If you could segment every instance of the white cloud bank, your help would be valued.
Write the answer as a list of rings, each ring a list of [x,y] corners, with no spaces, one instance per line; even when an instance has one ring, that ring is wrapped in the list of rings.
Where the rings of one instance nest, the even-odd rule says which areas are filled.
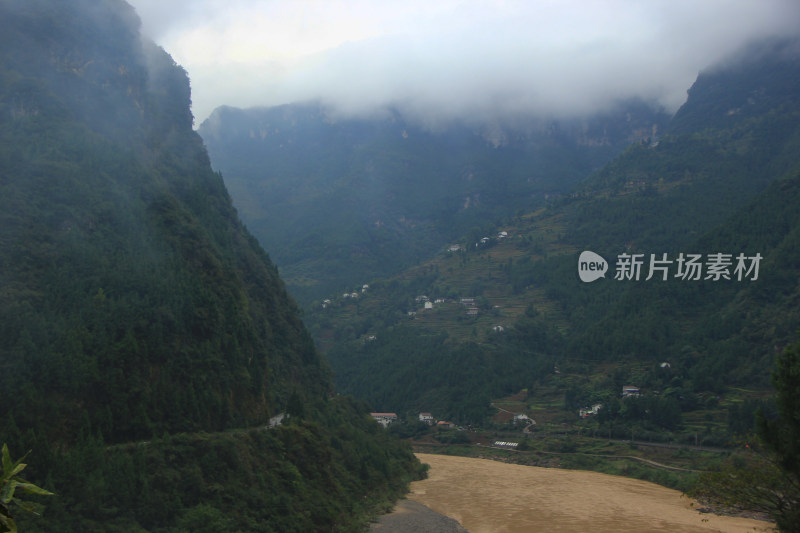
[[[443,0],[129,0],[142,17],[144,29],[186,68],[192,81],[193,110],[199,123],[218,105],[267,106],[319,98],[340,114],[366,114],[392,105],[425,120],[505,118],[521,115],[576,115],[604,108],[617,99],[637,96],[676,110],[698,72],[756,38],[800,33],[800,3],[795,0],[587,0],[467,1]]]

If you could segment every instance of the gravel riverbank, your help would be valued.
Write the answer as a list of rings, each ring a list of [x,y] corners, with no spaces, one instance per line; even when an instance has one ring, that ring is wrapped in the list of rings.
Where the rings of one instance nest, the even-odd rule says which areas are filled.
[[[469,533],[457,521],[434,511],[422,504],[411,500],[400,500],[391,513],[384,515],[370,527],[370,533]]]

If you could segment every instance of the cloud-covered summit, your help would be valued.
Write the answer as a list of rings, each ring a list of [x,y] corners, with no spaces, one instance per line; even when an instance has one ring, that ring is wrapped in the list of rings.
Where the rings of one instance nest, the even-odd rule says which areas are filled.
[[[495,120],[530,115],[580,115],[606,108],[616,100],[638,97],[674,110],[685,100],[686,91],[700,70],[724,58],[748,42],[762,37],[791,35],[800,31],[800,4],[790,0],[730,0],[574,1],[441,1],[369,2],[365,0],[302,1],[218,0],[160,2],[156,0],[131,0],[143,19],[144,29],[187,69],[192,80],[195,116],[202,121],[217,105],[263,106],[319,99],[335,113],[363,115],[392,107],[428,123],[454,119]]]

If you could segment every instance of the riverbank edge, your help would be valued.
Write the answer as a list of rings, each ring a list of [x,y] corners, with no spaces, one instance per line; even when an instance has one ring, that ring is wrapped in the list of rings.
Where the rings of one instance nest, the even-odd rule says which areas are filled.
[[[469,533],[457,520],[435,511],[421,503],[406,499],[402,499],[397,501],[391,512],[380,516],[377,520],[370,525],[369,532],[374,533]]]

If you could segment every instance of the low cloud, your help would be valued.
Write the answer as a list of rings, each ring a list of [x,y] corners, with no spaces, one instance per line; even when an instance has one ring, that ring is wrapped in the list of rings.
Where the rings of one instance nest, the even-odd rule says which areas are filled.
[[[271,2],[252,0],[165,2],[132,0],[144,21],[144,28],[187,69],[192,80],[195,115],[200,122],[218,105],[265,106],[319,99],[337,114],[358,115],[374,113],[391,106],[430,124],[453,119],[502,120],[512,117],[580,115],[605,108],[621,98],[640,97],[674,111],[685,100],[686,92],[700,70],[724,58],[748,42],[762,37],[792,35],[800,31],[800,4],[792,0],[707,0],[597,1],[516,1],[367,2],[362,0]]]

